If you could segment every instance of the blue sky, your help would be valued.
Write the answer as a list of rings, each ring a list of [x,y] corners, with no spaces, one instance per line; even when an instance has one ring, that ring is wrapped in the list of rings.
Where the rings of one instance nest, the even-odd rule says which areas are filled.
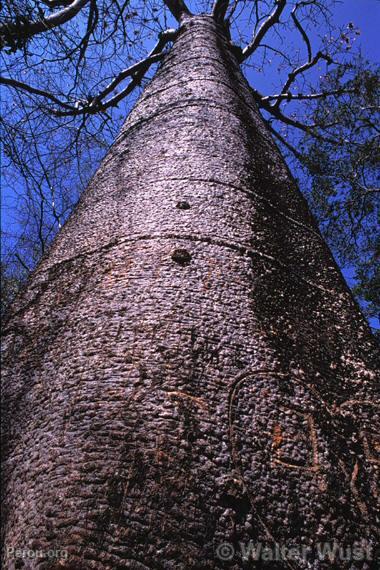
[[[343,24],[350,21],[359,27],[362,33],[360,37],[357,41],[360,45],[364,55],[373,61],[379,61],[380,47],[380,43],[379,39],[380,33],[380,0],[343,0],[335,9],[336,17],[336,21]]]

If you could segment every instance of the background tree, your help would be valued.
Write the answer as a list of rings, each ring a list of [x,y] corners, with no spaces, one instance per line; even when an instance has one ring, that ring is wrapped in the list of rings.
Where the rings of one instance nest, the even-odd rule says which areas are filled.
[[[5,225],[3,236],[6,266],[17,265],[16,273],[32,269],[68,216],[118,131],[124,118],[175,36],[173,31],[164,32],[182,17],[172,2],[129,0],[125,2],[9,0],[3,4],[0,27],[4,74],[2,80],[4,97],[2,126],[4,166],[3,184],[8,215],[15,221]],[[342,30],[333,25],[334,0],[255,1],[213,2],[204,0],[189,3],[189,10],[211,12],[227,22],[246,75],[252,82],[256,100],[295,173],[302,177],[302,187],[341,266],[349,265],[356,278],[356,293],[368,315],[374,318],[378,311],[373,263],[376,259],[374,228],[378,214],[378,181],[373,177],[377,167],[379,89],[378,70],[355,58],[354,42],[359,32],[351,22]],[[274,73],[278,76],[278,90],[273,93]]]
[[[310,204],[319,221],[324,236],[335,253],[341,267],[351,267],[354,271],[356,282],[354,292],[361,301],[368,317],[378,317],[380,304],[379,295],[379,237],[378,233],[379,219],[379,129],[378,112],[380,104],[380,81],[379,70],[363,60],[352,61],[352,77],[346,80],[347,95],[335,98],[321,99],[311,111],[315,122],[321,125],[331,124],[327,130],[330,136],[319,141],[307,134],[299,140],[297,148],[289,144],[289,139],[285,140],[284,152],[289,151],[307,171],[302,180],[309,183],[307,194]],[[339,79],[332,73],[325,81],[337,86]]]

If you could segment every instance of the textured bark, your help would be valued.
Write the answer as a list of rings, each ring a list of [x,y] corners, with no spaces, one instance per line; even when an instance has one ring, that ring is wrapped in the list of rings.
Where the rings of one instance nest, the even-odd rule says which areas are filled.
[[[173,48],[130,115],[122,131],[72,215],[16,303],[5,331],[5,388],[4,532],[6,548],[67,549],[70,560],[25,562],[22,568],[137,569],[244,568],[238,554],[226,564],[215,555],[215,548],[222,542],[256,541],[289,546],[328,540],[351,545],[358,539],[374,544],[379,446],[376,440],[375,345],[367,326],[259,114],[227,40],[209,16],[187,19]],[[269,562],[269,568],[328,568],[328,562]],[[365,564],[340,561],[339,568],[369,568]],[[14,568],[15,561],[5,553],[5,568]]]

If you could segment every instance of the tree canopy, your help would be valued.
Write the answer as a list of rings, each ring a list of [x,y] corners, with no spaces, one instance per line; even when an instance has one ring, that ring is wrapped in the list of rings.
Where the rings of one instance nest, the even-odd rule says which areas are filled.
[[[320,223],[323,232],[341,266],[349,266],[356,277],[355,292],[370,316],[374,317],[379,309],[379,275],[376,271],[380,245],[376,230],[379,212],[378,163],[380,77],[378,68],[368,63],[354,47],[359,32],[351,21],[341,28],[334,24],[334,0],[193,0],[131,0],[107,2],[103,0],[5,0],[0,18],[0,42],[4,72],[2,77],[3,103],[2,123],[4,204],[8,219],[3,232],[4,255],[2,273],[10,287],[5,303],[11,298],[16,286],[33,268],[69,215],[100,161],[113,141],[126,115],[175,39],[182,21],[193,13],[210,13],[228,33],[235,53],[250,84],[258,105]]]

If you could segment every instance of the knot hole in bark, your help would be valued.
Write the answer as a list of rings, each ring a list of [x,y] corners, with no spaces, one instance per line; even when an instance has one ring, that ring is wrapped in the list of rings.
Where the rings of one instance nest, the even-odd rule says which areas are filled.
[[[185,266],[189,264],[192,258],[190,253],[185,249],[177,249],[173,251],[172,256],[172,260],[180,265]]]
[[[184,210],[188,210],[192,207],[190,205],[187,201],[179,201],[176,205],[177,209]]]

